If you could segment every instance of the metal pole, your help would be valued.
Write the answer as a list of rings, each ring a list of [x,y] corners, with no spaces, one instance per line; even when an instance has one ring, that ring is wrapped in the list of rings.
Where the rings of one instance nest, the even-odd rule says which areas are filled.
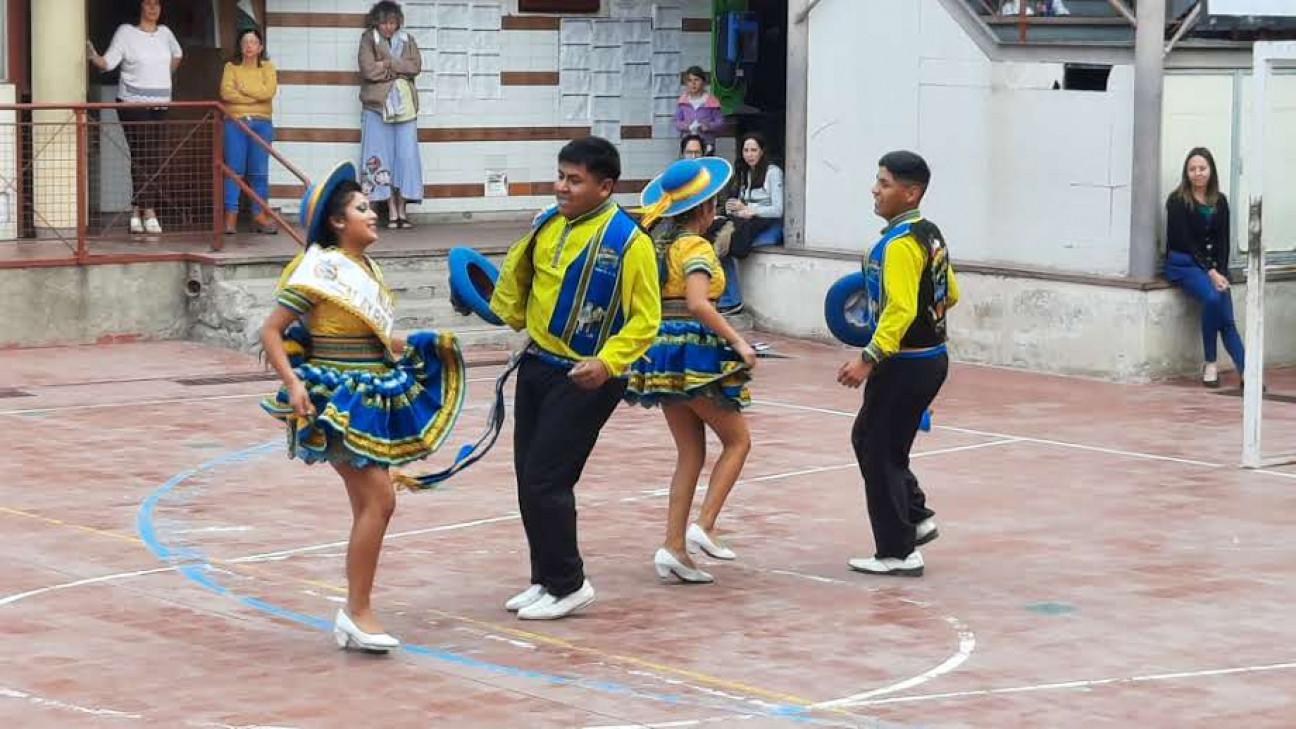
[[[84,108],[74,110],[75,125],[76,189],[74,197],[76,208],[76,244],[75,259],[80,264],[84,264],[88,256],[87,245],[88,213],[89,198],[88,161],[89,150],[87,112]]]
[[[788,3],[788,13],[793,19],[788,28],[787,47],[785,125],[785,184],[784,245],[788,248],[804,248],[806,244],[805,236],[808,106],[808,52],[810,25],[806,16],[815,3],[806,4],[802,1]],[[797,11],[797,5],[805,5],[801,10]]]
[[[224,207],[223,192],[224,188],[223,163],[223,119],[222,114],[215,112],[209,112],[206,117],[211,121],[212,135],[212,145],[211,149],[212,161],[212,208],[213,212],[212,227],[212,251],[220,251],[223,247],[223,227]]]
[[[1264,288],[1265,282],[1262,213],[1263,206],[1265,107],[1268,73],[1267,43],[1256,42],[1253,51],[1251,157],[1247,160],[1248,170],[1249,202],[1246,298],[1246,339],[1247,353],[1243,377],[1250,385],[1243,393],[1243,433],[1242,466],[1249,468],[1262,467],[1262,421],[1264,345]]]
[[[1161,139],[1164,59],[1165,0],[1138,0],[1135,45],[1135,75],[1133,129],[1132,201],[1128,275],[1134,278],[1150,278],[1155,275],[1160,227],[1160,153]]]

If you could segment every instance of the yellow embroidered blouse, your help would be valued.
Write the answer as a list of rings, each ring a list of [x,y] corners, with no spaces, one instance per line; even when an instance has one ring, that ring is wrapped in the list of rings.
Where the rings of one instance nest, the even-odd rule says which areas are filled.
[[[708,298],[714,302],[721,297],[726,285],[725,274],[712,244],[703,237],[691,234],[684,234],[671,243],[666,251],[666,279],[662,287],[662,299],[686,299],[688,275],[695,272],[703,272],[709,274]]]
[[[384,368],[385,349],[381,341],[361,318],[325,298],[315,294],[286,288],[286,284],[304,256],[302,251],[284,269],[277,286],[276,301],[299,316],[311,336],[311,351],[307,354],[312,363],[343,368],[362,368],[367,369]],[[343,253],[366,269],[386,291],[381,270],[377,263],[367,256],[355,256],[344,251]]]

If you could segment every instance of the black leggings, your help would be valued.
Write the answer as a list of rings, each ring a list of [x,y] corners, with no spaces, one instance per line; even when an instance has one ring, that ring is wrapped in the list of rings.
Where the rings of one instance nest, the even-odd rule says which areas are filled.
[[[165,108],[119,108],[118,115],[129,150],[132,182],[132,205],[144,209],[158,209],[160,201],[161,178],[159,174],[165,152],[165,120],[169,110]]]

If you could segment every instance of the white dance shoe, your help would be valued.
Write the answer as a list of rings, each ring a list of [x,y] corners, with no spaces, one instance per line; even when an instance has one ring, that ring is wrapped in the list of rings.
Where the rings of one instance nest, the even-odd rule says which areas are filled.
[[[371,634],[365,632],[355,625],[345,609],[339,609],[335,622],[334,635],[340,648],[377,652],[386,652],[399,648],[400,644],[399,640],[386,633]]]
[[[659,577],[664,580],[669,578],[672,574],[683,582],[700,584],[714,582],[713,576],[703,570],[687,567],[667,549],[663,547],[657,550],[654,557],[654,567]]]
[[[733,560],[737,557],[733,551],[714,542],[703,528],[696,523],[692,523],[686,533],[686,544],[690,549],[697,548],[714,559],[725,560]]]
[[[511,612],[516,612],[523,608],[533,604],[539,600],[546,594],[546,590],[542,585],[536,584],[532,584],[525,590],[519,593],[506,601],[504,605],[505,609]]]
[[[551,620],[565,617],[589,605],[595,601],[596,593],[589,580],[585,580],[580,589],[561,598],[557,598],[553,595],[546,592],[535,602],[518,610],[517,615],[519,619],[528,620]]]

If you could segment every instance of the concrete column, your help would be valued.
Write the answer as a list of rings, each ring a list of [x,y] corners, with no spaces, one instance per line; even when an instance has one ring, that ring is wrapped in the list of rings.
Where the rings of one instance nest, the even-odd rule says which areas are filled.
[[[84,42],[88,38],[86,0],[40,0],[31,4],[31,74],[33,103],[81,103],[86,101],[88,67]],[[63,234],[76,227],[77,185],[76,131],[72,112],[66,109],[33,112],[32,148],[36,156],[33,161],[33,187],[31,197],[38,231]]]
[[[812,0],[788,0],[788,15],[786,81],[785,143],[784,166],[785,178],[784,245],[789,248],[802,248],[806,246],[805,235],[808,93],[808,47],[810,20],[807,13]]]
[[[1160,226],[1160,168],[1166,4],[1165,0],[1140,0],[1137,4],[1137,24],[1135,46],[1135,79],[1133,125],[1132,204],[1128,276],[1147,279],[1155,274]]]

